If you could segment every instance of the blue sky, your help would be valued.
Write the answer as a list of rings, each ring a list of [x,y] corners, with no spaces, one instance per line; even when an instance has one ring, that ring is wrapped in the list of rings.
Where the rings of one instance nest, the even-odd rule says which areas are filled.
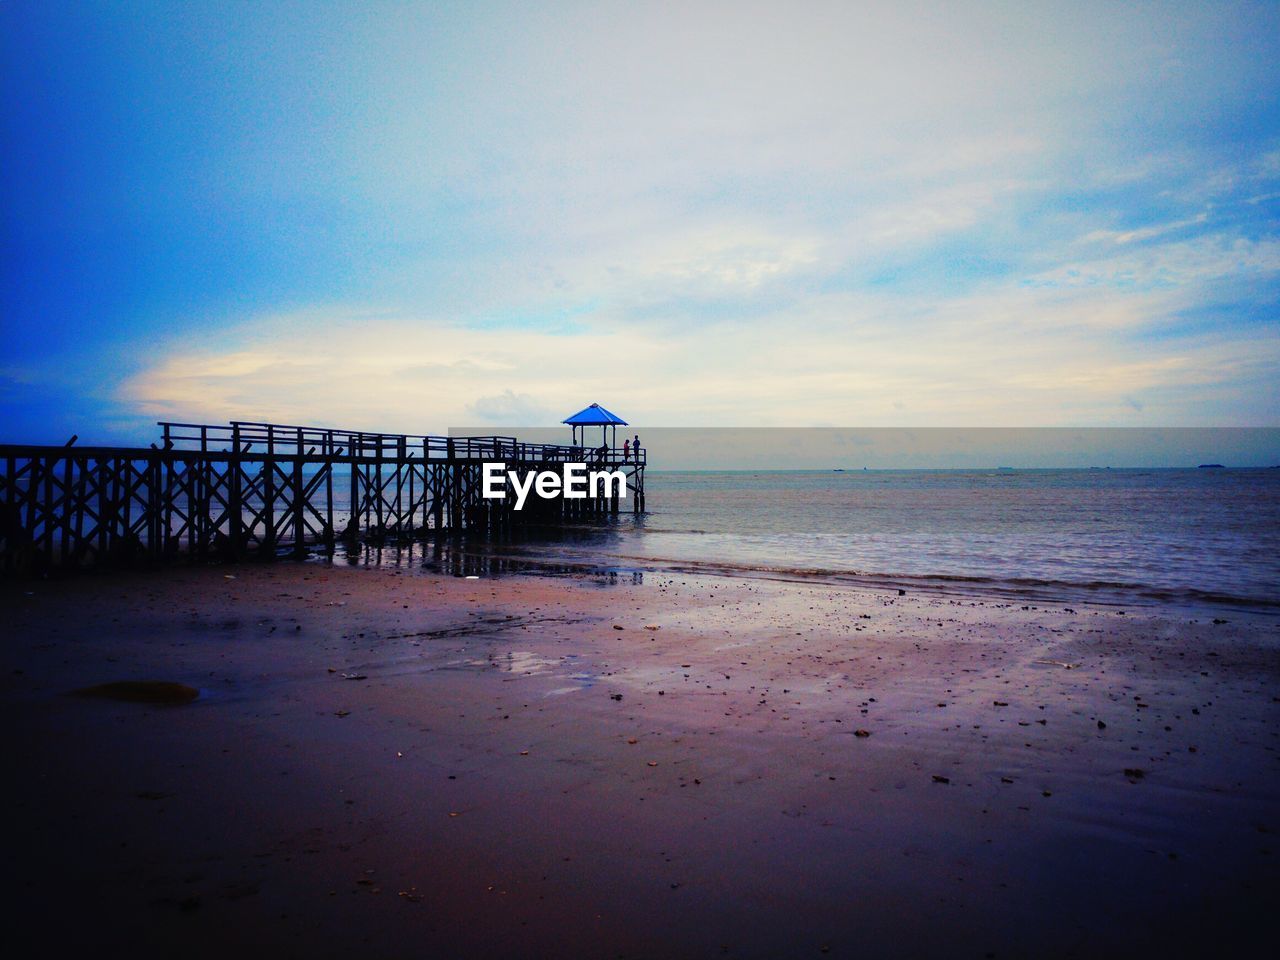
[[[1273,3],[512,4],[34,3],[0,2],[3,59],[0,439],[149,440],[153,420],[251,418],[421,432],[463,423],[548,424],[595,400],[648,425],[1106,426],[1280,425],[1280,7]]]

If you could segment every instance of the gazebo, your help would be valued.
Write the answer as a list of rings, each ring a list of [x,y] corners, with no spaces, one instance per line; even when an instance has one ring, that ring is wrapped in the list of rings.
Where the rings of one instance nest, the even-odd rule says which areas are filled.
[[[597,403],[592,404],[561,422],[572,427],[574,445],[585,444],[585,428],[591,426],[602,426],[602,441],[605,445],[616,446],[616,429],[617,425],[628,426],[627,422],[604,408]],[[609,429],[613,428],[613,444],[609,444]],[[579,442],[578,430],[581,426],[583,437]]]

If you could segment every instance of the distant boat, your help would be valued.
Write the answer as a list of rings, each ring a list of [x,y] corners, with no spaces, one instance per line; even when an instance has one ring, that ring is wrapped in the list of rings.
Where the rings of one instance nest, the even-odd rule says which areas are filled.
[[[833,472],[845,472],[845,468],[833,468]]]
[[[1202,464],[1198,465],[1198,469],[1225,469],[1224,465],[1220,463],[1209,463],[1207,464]]]

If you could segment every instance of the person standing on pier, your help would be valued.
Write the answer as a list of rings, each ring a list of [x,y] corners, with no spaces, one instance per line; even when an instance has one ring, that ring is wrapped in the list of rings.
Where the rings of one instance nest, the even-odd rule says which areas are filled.
[[[638,433],[633,437],[632,448],[635,454],[637,464],[639,461],[639,455],[640,447]]]
[[[630,458],[630,453],[631,441],[624,438],[624,462],[628,462]]]

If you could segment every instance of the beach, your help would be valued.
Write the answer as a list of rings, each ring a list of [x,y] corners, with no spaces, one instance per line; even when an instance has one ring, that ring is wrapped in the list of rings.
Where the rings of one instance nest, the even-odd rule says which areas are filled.
[[[51,948],[181,951],[184,955],[582,957],[763,956],[1170,956],[1240,948],[1266,929],[1277,880],[1279,620],[1265,613],[1168,604],[1137,606],[1018,599],[732,576],[682,574],[457,577],[409,566],[351,566],[317,561],[189,567],[3,583],[8,661],[1,699],[14,777],[6,794],[13,834],[14,916],[34,923]],[[200,692],[193,702],[169,705],[70,694],[96,685],[141,679],[186,684]]]
[[[64,2],[0,0],[0,250],[0,726],[7,760],[5,929],[15,957],[360,960],[1127,960],[1273,956],[1280,875],[1280,24],[1277,2],[798,3]]]

